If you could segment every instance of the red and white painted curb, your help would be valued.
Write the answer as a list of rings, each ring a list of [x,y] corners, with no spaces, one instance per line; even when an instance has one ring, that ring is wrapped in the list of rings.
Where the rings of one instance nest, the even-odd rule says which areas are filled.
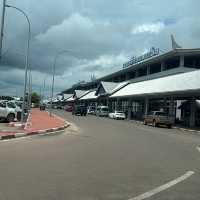
[[[23,132],[17,132],[3,131],[1,132],[5,132],[5,135],[0,136],[0,140],[10,139],[15,138],[23,137],[27,136],[36,135],[48,133],[52,133],[64,130],[65,129],[70,126],[70,123],[67,122],[64,126],[54,128],[39,130],[35,131]]]

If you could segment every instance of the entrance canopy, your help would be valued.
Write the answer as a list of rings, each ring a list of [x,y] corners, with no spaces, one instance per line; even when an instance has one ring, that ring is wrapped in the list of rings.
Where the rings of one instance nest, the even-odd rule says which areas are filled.
[[[194,94],[195,95],[199,94],[200,97],[200,70],[195,70],[195,71],[179,74],[169,76],[141,82],[133,83],[130,84],[121,89],[110,96],[112,98],[132,96],[136,96],[167,95],[178,95],[176,94],[190,95],[190,96]]]

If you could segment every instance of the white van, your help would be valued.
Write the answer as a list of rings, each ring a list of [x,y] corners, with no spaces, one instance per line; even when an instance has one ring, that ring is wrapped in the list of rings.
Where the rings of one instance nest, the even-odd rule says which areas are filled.
[[[96,110],[96,116],[108,116],[109,112],[108,106],[98,106]]]

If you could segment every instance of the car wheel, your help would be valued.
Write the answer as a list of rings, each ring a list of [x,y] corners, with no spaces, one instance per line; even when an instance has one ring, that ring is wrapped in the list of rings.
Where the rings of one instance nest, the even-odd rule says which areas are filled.
[[[7,121],[9,122],[13,122],[15,118],[15,115],[13,114],[9,114],[7,117]]]
[[[153,127],[157,127],[157,124],[155,120],[153,122]]]
[[[145,124],[143,125],[147,125],[147,123],[145,119],[143,123]]]
[[[172,128],[172,125],[167,125],[167,128],[170,129]]]

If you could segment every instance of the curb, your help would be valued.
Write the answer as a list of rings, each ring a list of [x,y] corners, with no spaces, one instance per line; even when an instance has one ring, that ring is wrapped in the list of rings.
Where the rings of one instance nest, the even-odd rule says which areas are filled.
[[[172,126],[172,129],[176,129],[186,132],[190,132],[193,133],[191,132],[195,133],[200,134],[200,130],[191,129],[179,127],[177,126]],[[138,124],[144,125],[143,121],[133,120],[132,121],[133,123]],[[130,119],[129,121],[131,121]]]
[[[174,126],[171,128],[176,129],[186,132],[191,132],[195,133],[200,134],[200,130],[197,130],[184,128]]]
[[[47,129],[40,130],[27,132],[13,132],[12,134],[10,131],[8,135],[6,135],[0,136],[0,140],[3,140],[16,138],[29,136],[43,134],[48,133],[52,133],[56,132],[61,131],[67,128],[71,125],[70,123],[66,123],[66,125],[60,127]]]

